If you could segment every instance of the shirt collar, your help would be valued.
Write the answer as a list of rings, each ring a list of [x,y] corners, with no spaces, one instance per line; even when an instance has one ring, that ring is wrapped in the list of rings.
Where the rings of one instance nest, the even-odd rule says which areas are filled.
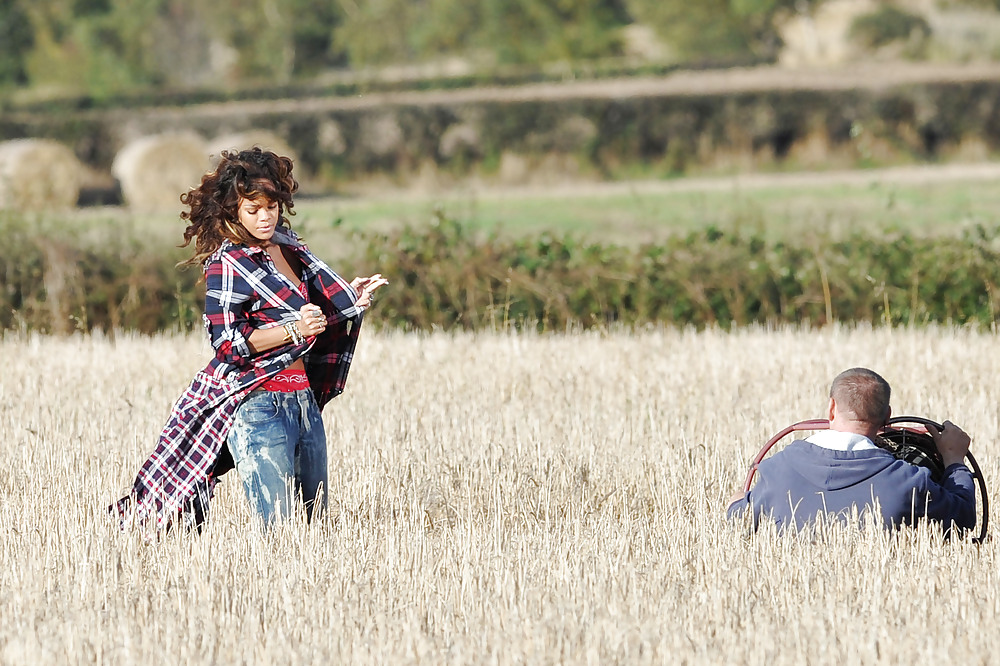
[[[874,449],[878,448],[871,440],[863,435],[833,430],[826,430],[818,432],[806,439],[807,442],[826,449],[841,451],[853,451]]]

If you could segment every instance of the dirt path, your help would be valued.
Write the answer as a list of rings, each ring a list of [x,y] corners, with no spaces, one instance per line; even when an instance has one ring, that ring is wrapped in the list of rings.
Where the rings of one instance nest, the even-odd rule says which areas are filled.
[[[633,77],[536,83],[510,86],[485,86],[448,90],[377,92],[348,96],[329,96],[274,100],[258,100],[121,110],[110,112],[125,119],[139,113],[146,119],[176,121],[192,115],[207,117],[313,112],[363,109],[390,106],[426,106],[497,102],[545,101],[582,98],[596,99],[741,93],[772,90],[837,90],[890,88],[903,85],[940,82],[969,82],[1000,79],[1000,63],[942,64],[899,62],[855,65],[849,68],[812,68],[792,69],[775,66],[710,70],[681,70],[663,76]],[[84,111],[78,115],[107,114],[107,111]]]

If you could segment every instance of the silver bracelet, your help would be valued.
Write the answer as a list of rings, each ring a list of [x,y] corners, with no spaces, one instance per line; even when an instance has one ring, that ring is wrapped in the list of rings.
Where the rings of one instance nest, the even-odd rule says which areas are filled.
[[[295,322],[290,322],[283,325],[288,338],[290,338],[293,344],[300,345],[306,340],[298,329]]]

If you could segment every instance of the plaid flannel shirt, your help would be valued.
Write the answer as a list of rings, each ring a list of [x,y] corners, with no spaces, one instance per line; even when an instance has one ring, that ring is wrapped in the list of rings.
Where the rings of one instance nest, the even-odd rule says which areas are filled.
[[[277,270],[266,250],[226,242],[205,262],[206,296],[204,322],[216,355],[175,403],[154,451],[141,467],[130,494],[109,507],[123,525],[146,522],[165,529],[179,513],[200,525],[217,478],[233,467],[224,445],[239,405],[248,393],[303,355],[310,386],[321,409],[344,389],[365,309],[355,305],[359,294],[302,244],[295,233],[283,225],[277,228],[271,242],[286,246],[301,262],[310,302],[322,308],[329,324],[321,335],[307,338],[300,346],[289,343],[255,355],[247,343],[253,329],[275,327],[298,319],[298,311],[307,301],[289,279]]]

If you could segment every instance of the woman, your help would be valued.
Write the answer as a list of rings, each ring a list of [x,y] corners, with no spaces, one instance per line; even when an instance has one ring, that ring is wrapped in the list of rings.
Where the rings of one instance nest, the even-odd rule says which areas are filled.
[[[182,247],[195,240],[195,256],[186,263],[203,263],[206,283],[205,324],[216,355],[174,406],[156,448],[140,469],[131,493],[113,506],[123,526],[140,521],[164,529],[179,514],[190,524],[201,526],[217,477],[235,466],[253,510],[268,524],[290,513],[293,497],[302,497],[308,516],[327,499],[326,441],[320,409],[343,390],[365,310],[371,305],[372,293],[388,282],[378,274],[347,283],[310,252],[289,227],[285,214],[294,215],[292,197],[298,186],[292,175],[292,160],[257,148],[236,153],[224,152],[218,167],[180,200],[191,209],[180,214],[188,222]]]

